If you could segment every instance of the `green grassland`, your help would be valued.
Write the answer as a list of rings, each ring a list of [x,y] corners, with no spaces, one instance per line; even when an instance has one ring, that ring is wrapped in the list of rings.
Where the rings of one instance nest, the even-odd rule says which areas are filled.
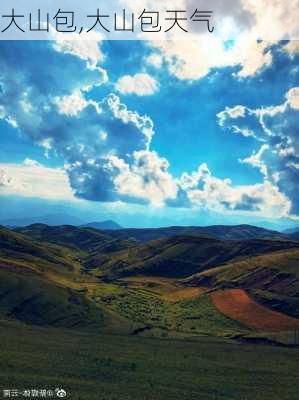
[[[213,305],[208,295],[203,295],[195,299],[172,302],[166,301],[158,293],[153,293],[151,289],[125,287],[120,283],[90,282],[88,278],[86,280],[77,278],[75,289],[74,283],[70,278],[54,276],[57,282],[45,280],[42,276],[37,276],[30,271],[15,272],[0,268],[0,315],[5,318],[15,319],[36,325],[71,327],[73,328],[94,327],[109,329],[109,324],[117,325],[117,329],[124,330],[131,334],[136,328],[145,328],[155,336],[176,336],[176,333],[225,336],[249,332],[248,328],[244,327],[220,314]]]
[[[177,400],[203,399],[224,400],[254,399],[265,400],[297,400],[299,385],[297,373],[299,364],[299,350],[259,345],[242,345],[223,340],[204,338],[200,340],[178,340],[85,333],[74,331],[32,327],[14,323],[0,322],[0,374],[1,388],[45,388],[52,389],[62,386],[68,393],[68,398],[75,400]]]
[[[190,335],[205,335],[226,336],[250,332],[250,329],[220,314],[214,306],[208,294],[204,294],[194,299],[171,302],[166,300],[150,288],[146,287],[139,288],[129,287],[125,288],[116,284],[102,284],[95,287],[92,293],[91,297],[101,309],[110,309],[121,315],[127,319],[145,327],[145,332],[149,335],[168,337],[176,337],[178,332],[180,334],[184,333]]]
[[[287,238],[288,236],[279,232],[249,225],[241,225],[230,226],[226,225],[217,225],[205,227],[189,227],[177,226],[157,228],[133,229],[135,228],[108,231],[109,235],[116,238],[123,239],[133,238],[138,241],[145,242],[162,238],[166,238],[178,236],[199,237],[211,237],[219,239],[231,240],[250,239],[273,239],[277,240]]]
[[[100,276],[113,279],[128,276],[137,275],[169,277],[178,279],[187,277],[191,275],[228,262],[232,260],[267,253],[270,251],[276,251],[298,247],[298,243],[286,241],[260,240],[238,241],[220,240],[212,238],[200,237],[173,237],[152,241],[145,244],[139,244],[116,252],[108,256],[102,254],[92,255],[88,257],[86,263],[88,268],[96,270],[97,275]]]
[[[100,400],[145,399],[149,400],[220,399],[262,399],[297,399],[299,384],[295,376],[299,366],[298,347],[283,347],[280,343],[293,344],[293,332],[285,332],[275,335],[265,332],[259,333],[221,314],[212,303],[209,291],[219,287],[245,287],[260,302],[268,302],[270,306],[294,315],[298,293],[298,244],[286,241],[236,241],[232,249],[232,243],[209,238],[169,238],[144,244],[121,238],[110,237],[93,229],[65,227],[51,228],[42,225],[16,232],[0,227],[0,388],[49,388],[64,387],[69,393],[69,399]],[[188,273],[203,269],[202,273],[183,279]],[[213,268],[220,260],[227,260],[227,265]],[[244,342],[257,341],[264,344],[249,344]]]
[[[129,243],[127,250],[111,250],[116,239],[94,229],[65,226],[59,227],[48,227],[44,225],[35,225],[17,232],[0,228],[0,318],[13,319],[37,325],[102,329],[131,333],[137,329],[138,334],[175,337],[183,335],[210,335],[224,337],[251,333],[251,329],[222,315],[214,306],[208,293],[171,302],[165,294],[188,289],[188,286],[206,286],[207,279],[212,289],[219,287],[246,287],[260,301],[268,301],[270,307],[280,309],[296,316],[298,287],[297,265],[299,250],[292,248],[298,244],[286,241],[257,240],[229,242],[211,238],[187,237],[166,238],[140,245]],[[129,280],[118,278],[119,267],[123,271],[129,270],[130,274],[141,272],[139,285]],[[108,262],[104,261],[105,269],[109,276],[103,274],[103,266],[90,268],[89,262],[95,251],[98,257],[109,258]],[[207,268],[204,272],[190,277],[186,280],[178,280],[176,275],[182,276],[200,268]],[[212,264],[224,259],[232,260],[222,267],[211,268]],[[151,272],[155,276],[154,282],[146,281]],[[254,257],[247,254],[263,253]],[[45,236],[52,242],[44,241]],[[257,279],[252,279],[258,272]],[[288,285],[283,284],[285,278]]]

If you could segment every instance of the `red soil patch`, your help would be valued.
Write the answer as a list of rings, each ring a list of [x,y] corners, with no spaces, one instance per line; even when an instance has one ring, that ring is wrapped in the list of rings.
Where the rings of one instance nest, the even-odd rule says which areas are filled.
[[[256,330],[273,332],[299,329],[299,320],[288,316],[278,312],[273,311],[253,301],[243,289],[232,289],[230,290],[222,290],[211,293],[212,300],[217,309],[223,314],[230,318],[238,321],[245,325],[256,329]]]

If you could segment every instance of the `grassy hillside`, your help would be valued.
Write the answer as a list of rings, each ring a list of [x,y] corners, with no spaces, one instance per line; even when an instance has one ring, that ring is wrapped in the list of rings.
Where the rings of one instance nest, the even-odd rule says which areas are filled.
[[[85,228],[68,225],[56,226],[50,226],[42,224],[35,224],[26,227],[16,229],[16,231],[24,234],[36,240],[45,241],[69,247],[91,253],[94,252],[109,252],[119,250],[130,246],[130,241],[124,241],[113,238],[106,233],[99,230],[87,227]]]
[[[160,337],[180,337],[184,335],[190,336],[197,335],[232,336],[239,334],[245,334],[251,331],[246,327],[222,315],[213,305],[209,295],[203,293],[194,295],[185,290],[186,295],[181,298],[178,295],[175,301],[173,298],[168,298],[168,294],[176,292],[181,294],[185,287],[178,287],[175,282],[169,282],[167,288],[163,287],[163,283],[157,279],[145,284],[140,276],[139,286],[133,281],[126,281],[127,285],[113,283],[115,284],[102,285],[94,286],[90,292],[90,298],[102,309],[107,309],[116,313],[133,322],[140,327],[135,333],[149,336]]]
[[[102,324],[103,317],[101,312],[81,294],[64,285],[63,280],[76,281],[80,273],[80,266],[76,263],[77,253],[65,248],[45,242],[38,242],[18,233],[9,230],[1,227],[0,232],[0,318],[16,319],[30,324],[71,327],[80,327],[97,326]]]
[[[11,270],[4,268],[0,268],[0,319],[19,320],[29,324],[47,326],[56,326],[80,329],[95,329],[103,326],[103,314],[92,303],[88,302],[86,298],[74,291],[54,284],[31,272],[18,270]]]
[[[107,231],[108,234],[120,239],[124,239],[133,238],[139,241],[144,242],[157,239],[178,236],[206,236],[219,239],[232,240],[264,239],[286,239],[288,235],[279,232],[262,228],[249,225],[238,225],[234,226],[218,225],[213,226],[203,227],[174,227],[156,228],[134,229],[122,229],[115,231]]]
[[[0,272],[2,279],[0,287],[0,313],[3,317],[27,322],[33,324],[71,326],[100,326],[104,317],[106,330],[133,332],[135,328],[142,334],[158,336],[167,335],[174,337],[178,334],[229,336],[248,333],[248,328],[222,315],[214,306],[209,295],[182,285],[178,280],[203,271],[202,275],[194,275],[184,285],[203,286],[209,284],[211,288],[239,286],[252,291],[259,301],[265,302],[270,293],[272,302],[275,295],[275,306],[287,313],[295,316],[297,284],[292,277],[273,270],[273,260],[284,248],[285,254],[295,252],[294,247],[299,247],[299,243],[282,240],[278,241],[257,239],[236,241],[222,240],[205,237],[181,237],[165,238],[142,244],[129,242],[125,249],[112,248],[108,251],[107,246],[124,241],[112,238],[94,229],[85,229],[68,226],[50,227],[43,225],[34,225],[17,232],[0,228]],[[269,264],[267,277],[265,271],[250,271],[251,278],[246,270],[243,281],[238,274],[238,281],[231,271],[236,269],[235,265],[256,265],[255,255],[269,253]],[[225,264],[226,282],[220,282],[223,277],[214,266]],[[268,285],[271,278],[275,283],[280,282],[279,290],[275,290]],[[122,278],[137,276],[139,276],[139,284]],[[253,273],[257,273],[258,285],[251,284]],[[262,285],[262,276],[268,278],[267,287]],[[216,273],[215,277],[205,272],[210,269]],[[44,241],[45,237],[52,242]]]
[[[298,375],[299,360],[297,350],[285,348],[260,345],[242,345],[218,339],[203,338],[199,341],[193,340],[165,340],[131,336],[120,336],[74,332],[55,329],[34,328],[18,324],[10,324],[0,321],[0,389],[15,388],[21,389],[30,388],[47,389],[64,388],[68,394],[67,398],[74,400],[194,400],[202,399],[211,400],[237,400],[241,399],[260,400],[297,400],[299,388]]]
[[[23,234],[1,229],[0,266],[1,282],[0,289],[0,315],[5,318],[10,318],[33,324],[60,326],[91,326],[102,322],[103,314],[110,315],[110,322],[122,329],[130,324],[143,328],[160,329],[162,334],[166,333],[183,332],[191,334],[202,334],[231,335],[245,331],[239,325],[222,317],[212,305],[208,297],[198,300],[185,300],[175,304],[157,293],[153,292],[151,287],[138,288],[119,282],[106,284],[86,272],[84,267],[78,260],[78,253],[71,249],[32,239]],[[194,255],[194,260],[199,258],[205,249],[210,249],[210,256],[216,247],[210,248],[211,242],[214,247],[216,242],[213,238],[202,241],[197,238],[182,240],[177,238],[172,241],[163,239],[146,247],[148,253],[143,253],[144,249],[134,248],[135,257],[140,254],[148,258],[154,250],[160,259],[169,262],[169,254],[177,259],[178,266],[186,268],[185,264],[179,263],[179,257],[193,251],[200,241],[202,246]],[[171,290],[176,284],[169,284]],[[155,335],[161,333],[153,331]],[[188,265],[194,265],[191,261]],[[150,268],[148,272],[154,272]]]
[[[296,400],[299,388],[296,372],[298,368],[297,348],[282,348],[282,343],[294,344],[294,331],[270,333],[246,324],[247,318],[240,319],[222,311],[214,297],[216,289],[241,286],[260,303],[297,317],[299,243],[282,240],[222,240],[205,237],[181,237],[165,238],[141,244],[116,239],[96,230],[70,227],[47,227],[39,225],[16,232],[0,227],[0,389],[15,388],[65,388],[70,398],[76,400],[187,399],[263,399]],[[221,299],[222,305],[228,305],[224,290]],[[247,342],[262,343],[254,346]]]
[[[79,251],[73,250],[46,242],[42,242],[39,240],[34,240],[30,237],[10,230],[0,226],[0,261],[3,264],[10,264],[26,266],[32,269],[37,269],[40,271],[50,268],[59,270],[59,272],[68,272],[73,270],[75,266],[74,260],[79,253]]]
[[[186,283],[192,285],[205,285],[215,289],[224,288],[244,288],[260,302],[276,310],[284,312],[292,316],[299,317],[299,249],[292,249],[294,250],[283,251],[252,257],[201,273],[187,279]]]
[[[175,237],[171,238],[165,238],[149,242],[142,245],[138,245],[122,251],[113,253],[108,256],[98,255],[89,257],[86,264],[88,268],[95,269],[98,275],[114,279],[121,276],[138,275],[147,275],[177,278],[183,278],[204,270],[227,262],[234,259],[260,254],[266,253],[270,251],[299,247],[299,243],[284,241],[260,240],[256,239],[245,241],[237,241],[219,240],[211,238],[201,237]]]

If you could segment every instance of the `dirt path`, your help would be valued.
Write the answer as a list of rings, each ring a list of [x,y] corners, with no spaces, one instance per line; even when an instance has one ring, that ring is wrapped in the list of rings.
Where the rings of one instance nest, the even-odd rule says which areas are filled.
[[[239,321],[245,325],[256,329],[262,331],[276,332],[296,329],[299,329],[299,320],[288,316],[278,312],[273,311],[253,301],[243,289],[232,289],[230,290],[221,290],[211,293],[212,300],[217,309],[223,314],[232,319]]]

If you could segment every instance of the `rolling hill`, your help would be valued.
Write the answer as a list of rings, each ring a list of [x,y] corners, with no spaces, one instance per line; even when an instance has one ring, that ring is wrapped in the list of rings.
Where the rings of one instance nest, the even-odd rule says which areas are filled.
[[[72,252],[70,250],[54,244],[46,242],[42,243],[27,236],[0,226],[0,259],[3,263],[4,261],[8,263],[12,262],[16,265],[24,265],[34,269],[36,266],[40,271],[45,270],[49,267],[59,269],[60,272],[64,271],[65,272],[72,271],[74,268],[73,260],[77,253],[76,251]]]
[[[260,304],[296,317],[298,287],[296,276],[289,270],[278,267],[284,265],[283,260],[289,259],[288,268],[298,261],[294,255],[299,253],[299,242],[282,239],[222,239],[199,235],[165,237],[150,241],[142,242],[113,235],[112,231],[103,231],[66,225],[60,226],[49,226],[41,224],[36,224],[12,230],[0,227],[0,316],[37,325],[86,328],[104,326],[109,320],[109,330],[129,332],[133,325],[140,324],[137,333],[153,329],[153,335],[166,329],[176,333],[230,335],[248,332],[248,328],[222,315],[212,303],[212,298],[206,289],[214,291],[238,288],[244,290]],[[239,273],[240,265],[245,265],[244,274]],[[214,228],[218,235],[226,229]],[[263,265],[257,269],[259,260]],[[237,229],[229,227],[228,231]],[[225,275],[219,274],[225,270]]]
[[[13,232],[0,226],[0,318],[17,320],[36,325],[79,328],[81,329],[102,326],[103,314],[79,292],[60,284],[64,280],[74,280],[79,269],[75,261],[77,253],[56,245],[44,242],[38,242],[19,233]]]
[[[264,240],[257,239],[236,241],[213,239],[215,238],[189,236],[185,237],[176,237],[159,239],[139,245],[133,246],[127,249],[104,256],[101,254],[89,257],[86,263],[87,268],[97,270],[99,275],[115,279],[116,277],[135,275],[148,275],[172,278],[183,278],[199,272],[233,260],[274,251],[299,247],[299,242]]]
[[[2,262],[0,262],[0,318],[5,319],[22,321],[28,324],[46,326],[81,329],[102,327],[103,323],[103,314],[92,303],[88,302],[84,296],[71,289],[67,289],[48,280],[43,276],[24,268],[4,268]]]
[[[98,229],[90,228],[77,227],[69,225],[54,226],[50,226],[43,224],[34,224],[23,228],[19,228],[14,231],[22,233],[36,240],[45,241],[68,247],[90,253],[94,252],[98,253],[103,252],[109,252],[123,249],[128,247],[131,243],[127,240],[122,240],[112,237],[107,233],[103,231],[99,231]]]
[[[278,240],[287,238],[287,236],[282,233],[275,231],[249,225],[226,226],[220,225],[214,225],[216,226],[200,227],[182,227],[180,226],[176,227],[156,228],[134,229],[121,229],[113,232],[108,230],[107,233],[112,236],[121,239],[133,238],[141,242],[144,242],[157,239],[178,236],[209,236],[217,239],[230,240],[266,239]]]
[[[299,248],[294,249],[283,250],[253,257],[250,257],[240,261],[235,261],[222,266],[205,271],[188,278],[185,283],[192,286],[206,286],[213,290],[237,288],[245,289],[254,298],[260,303],[266,305],[275,310],[283,312],[291,316],[299,318]]]

